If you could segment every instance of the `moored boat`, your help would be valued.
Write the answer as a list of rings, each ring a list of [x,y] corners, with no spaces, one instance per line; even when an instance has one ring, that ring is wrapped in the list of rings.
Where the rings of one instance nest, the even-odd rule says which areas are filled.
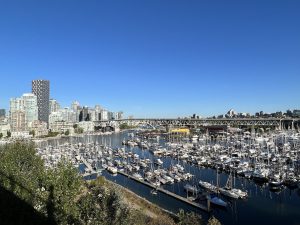
[[[208,195],[207,198],[211,203],[217,206],[226,207],[227,207],[228,203],[224,201],[216,195],[212,194],[210,195]]]
[[[108,166],[107,168],[108,172],[112,173],[113,174],[117,174],[118,170],[116,167]]]
[[[187,183],[184,187],[184,189],[185,191],[190,193],[197,194],[200,192],[198,188],[195,186],[188,184]]]

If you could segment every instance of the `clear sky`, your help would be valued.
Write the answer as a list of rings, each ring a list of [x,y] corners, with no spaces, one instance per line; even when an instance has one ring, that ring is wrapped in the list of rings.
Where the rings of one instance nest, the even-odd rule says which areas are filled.
[[[51,97],[55,98],[64,106],[70,105],[73,100],[79,100],[82,105],[93,106],[97,103],[111,110],[122,110],[128,115],[132,114],[137,117],[169,117],[186,116],[195,113],[205,116],[224,113],[233,107],[238,112],[272,111],[300,108],[300,0],[165,0],[97,0],[0,0],[0,108],[9,108],[9,97],[16,97],[25,92],[31,92],[31,79],[49,79],[51,83]]]

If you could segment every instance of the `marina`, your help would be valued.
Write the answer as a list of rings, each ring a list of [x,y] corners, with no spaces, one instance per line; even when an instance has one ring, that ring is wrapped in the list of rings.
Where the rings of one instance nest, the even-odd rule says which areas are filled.
[[[86,178],[89,173],[95,178],[95,174],[104,176],[108,179],[125,187],[167,210],[177,213],[180,208],[198,213],[205,218],[210,214],[214,215],[225,224],[251,224],[243,217],[261,212],[262,218],[266,216],[265,211],[272,209],[278,211],[276,223],[288,219],[296,220],[299,216],[295,210],[299,208],[299,172],[298,168],[299,144],[297,133],[274,133],[252,136],[248,133],[238,134],[227,134],[217,140],[212,140],[205,135],[194,137],[188,140],[183,138],[178,142],[170,142],[168,137],[152,138],[145,138],[134,131],[103,136],[94,135],[82,137],[71,137],[39,144],[39,153],[43,157],[50,154],[48,163],[52,165],[62,157],[67,158],[76,166],[81,167],[81,172]],[[255,222],[254,217],[249,220]],[[276,166],[279,162],[282,166]]]
[[[180,0],[148,1],[100,1],[45,1],[31,0],[27,1],[3,1],[0,10],[1,25],[0,142],[0,225],[41,225],[207,225],[300,225],[300,25],[300,0],[280,1],[184,1]]]

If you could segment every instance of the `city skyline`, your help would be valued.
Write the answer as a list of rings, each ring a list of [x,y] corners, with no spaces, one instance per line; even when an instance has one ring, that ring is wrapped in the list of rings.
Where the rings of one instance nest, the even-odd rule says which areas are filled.
[[[239,111],[232,108],[228,110],[225,109],[225,111],[218,114],[211,114],[203,117],[212,117],[225,116],[232,111],[233,112],[237,114],[235,115],[242,114],[248,114],[252,116],[255,116],[255,114],[260,113],[269,114],[281,112],[281,113],[285,113],[288,111],[299,111],[299,109],[295,108],[291,108],[279,110],[269,111],[265,111],[262,109],[251,112],[247,111]],[[72,110],[73,104],[77,102],[80,106],[84,108],[103,107],[103,104],[99,105],[99,103],[100,102],[91,104],[92,105],[81,104],[81,102],[76,99],[73,99],[70,104],[61,105],[59,99],[51,97],[49,99],[49,116],[51,113],[50,106],[51,108],[50,102],[55,102],[55,104],[58,104],[58,109],[62,109],[66,108]],[[190,115],[182,116],[177,116],[183,118],[185,117],[198,116],[202,117],[203,116],[196,113],[191,113]],[[27,96],[33,93],[33,96],[37,96],[32,92],[28,91],[27,93],[26,91],[19,95]],[[52,81],[48,80],[41,79],[31,80],[31,84],[32,86],[34,81],[45,81],[50,83]],[[14,96],[9,98],[9,102],[11,102],[11,100],[18,99],[18,97]],[[7,108],[3,108],[2,106],[1,111],[2,109],[9,113],[9,107]],[[130,117],[135,115],[125,115]],[[103,109],[106,109],[105,105]],[[143,117],[137,117],[140,118],[145,118]],[[162,117],[156,117],[159,118],[164,118]],[[50,88],[49,92],[52,89]]]
[[[300,69],[300,16],[298,12],[300,5],[299,1],[271,1],[255,1],[248,2],[230,1],[217,4],[192,1],[188,4],[178,1],[159,1],[126,3],[121,1],[115,3],[92,1],[87,4],[64,1],[59,3],[31,1],[17,4],[12,1],[6,3],[0,10],[2,33],[0,37],[0,47],[3,53],[0,57],[0,108],[9,109],[9,99],[30,92],[31,80],[40,79],[51,80],[51,96],[64,106],[70,106],[74,99],[85,105],[92,106],[98,103],[114,111],[122,110],[127,115],[138,117],[179,117],[189,116],[195,113],[202,116],[222,115],[232,108],[239,112],[249,112],[253,114],[258,111],[273,112],[300,108],[300,93],[298,88]]]

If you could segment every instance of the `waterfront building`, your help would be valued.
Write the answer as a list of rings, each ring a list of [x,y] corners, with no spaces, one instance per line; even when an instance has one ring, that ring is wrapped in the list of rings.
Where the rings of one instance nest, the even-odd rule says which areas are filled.
[[[0,134],[4,135],[2,136],[5,137],[6,137],[9,130],[10,132],[11,128],[10,125],[7,121],[4,121],[0,122]]]
[[[73,101],[71,105],[71,109],[74,111],[80,110],[80,103],[77,101]]]
[[[76,117],[76,113],[72,110],[66,107],[67,108],[64,108],[58,111],[61,114],[62,120],[68,122],[75,123],[77,122]]]
[[[102,120],[101,119],[101,113],[102,107],[100,105],[96,105],[95,107],[96,115],[96,121]]]
[[[56,101],[58,100],[52,99],[50,99],[49,102],[49,114],[53,113],[54,112],[58,112],[56,111],[60,110],[60,104]]]
[[[84,106],[80,112],[79,118],[79,122],[86,121],[90,121],[90,119],[89,110],[87,106],[85,106],[85,108]]]
[[[94,130],[94,126],[95,128],[94,122],[90,121],[81,121],[83,122],[79,122],[78,125],[79,127],[83,129],[84,132],[93,132]]]
[[[34,131],[36,137],[42,136],[46,136],[48,133],[47,123],[42,121],[37,120],[32,122],[31,130]]]
[[[113,112],[108,111],[108,120],[115,120],[115,113]]]
[[[6,117],[0,117],[0,122],[4,122],[6,119]]]
[[[102,109],[100,115],[100,120],[101,120],[105,121],[109,119],[108,111],[106,109]]]
[[[188,135],[190,134],[190,130],[187,128],[179,128],[175,129],[171,129],[169,133],[172,135],[189,136]]]
[[[293,116],[296,117],[300,117],[300,110],[294,110],[293,112]]]
[[[232,109],[230,109],[225,116],[225,117],[229,118],[233,118],[233,117],[237,116],[237,113]]]
[[[91,121],[98,121],[98,118],[99,116],[96,110],[92,108],[88,108],[88,113],[90,122]]]
[[[11,113],[21,110],[24,110],[23,103],[23,102],[22,98],[11,98],[10,101],[10,108],[9,115],[11,119]]]
[[[26,131],[27,125],[26,127],[25,112],[21,110],[17,110],[12,112],[11,111],[10,123],[11,127],[11,131],[14,132],[19,132]]]
[[[248,113],[238,113],[238,117],[241,118],[245,118],[250,117],[250,114]]]
[[[107,119],[110,120],[118,120],[122,119],[123,115],[123,112],[113,112],[107,111]],[[104,117],[102,118],[105,118],[105,114],[104,112]]]
[[[23,123],[23,118],[19,112],[23,112],[25,115],[25,120],[24,122],[25,126],[24,131],[29,129],[31,127],[31,123],[36,120],[38,119],[38,113],[37,98],[34,94],[28,93],[22,95],[22,97],[18,98],[11,98],[10,101],[10,123],[12,124],[12,128],[15,129],[15,127],[18,131],[22,126],[18,126]]]
[[[124,112],[120,111],[116,113],[116,118],[115,119],[119,120],[123,119],[123,113]]]
[[[100,105],[96,105],[95,108],[95,109],[99,114],[101,112],[102,108]]]
[[[193,114],[191,118],[192,119],[200,119],[202,117],[196,114]]]
[[[31,127],[31,123],[36,120],[38,120],[38,109],[37,100],[37,96],[31,93],[26,93],[28,94],[23,94],[22,98],[23,102],[22,100],[23,105],[23,109],[25,113],[26,126],[29,128]]]
[[[82,109],[79,102],[78,101],[74,101],[71,105],[71,109],[74,113],[75,112],[76,117],[76,121],[74,122],[78,123],[79,121],[80,113]]]
[[[49,124],[49,127],[52,132],[66,133],[64,132],[68,131],[70,134],[74,134],[74,124],[70,122],[62,121],[56,121],[54,122]]]
[[[289,117],[293,117],[293,114],[292,109],[291,111],[290,109],[286,111],[286,116]]]
[[[29,131],[13,131],[15,132],[11,132],[11,137],[15,139],[26,139],[31,137],[33,136],[29,134]]]
[[[38,119],[47,123],[49,122],[49,106],[50,86],[50,82],[47,80],[33,80],[32,83],[32,93],[36,95],[37,96],[38,108]]]
[[[68,108],[64,108],[62,109],[61,109],[56,112],[52,112],[49,117],[49,124],[59,121],[63,121],[72,123],[76,123],[77,121],[76,117],[76,113],[70,109]]]
[[[51,124],[57,121],[61,121],[63,120],[62,117],[61,113],[57,112],[52,112],[49,116],[49,127],[51,127]]]

